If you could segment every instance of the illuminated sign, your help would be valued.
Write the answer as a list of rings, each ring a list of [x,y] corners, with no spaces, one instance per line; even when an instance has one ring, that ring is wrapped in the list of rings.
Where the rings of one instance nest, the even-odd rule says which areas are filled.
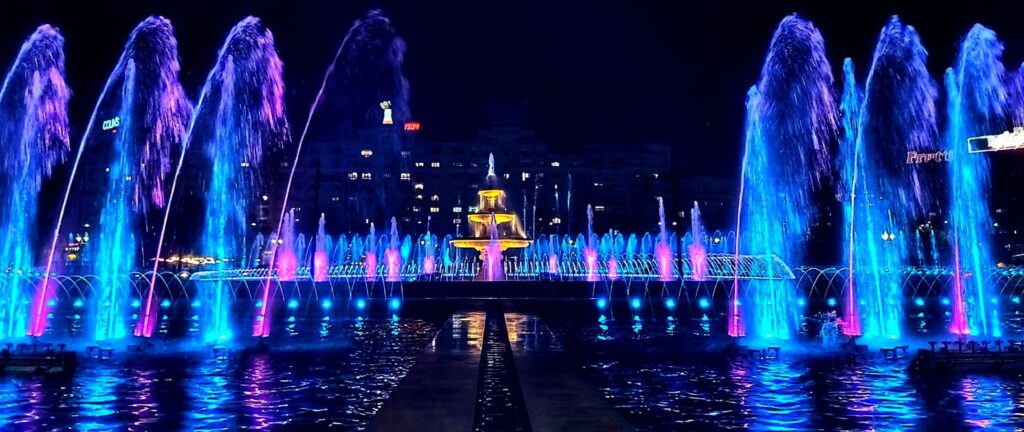
[[[998,135],[993,135],[974,137],[968,139],[968,149],[970,153],[976,153],[1009,150],[1024,149],[1024,128],[1016,126],[1012,132],[1008,131]]]
[[[931,152],[927,153],[921,153],[914,151],[908,151],[907,154],[906,164],[924,164],[936,162],[949,162],[954,154],[948,151]]]
[[[119,116],[114,117],[103,121],[101,126],[103,131],[108,131],[116,128],[120,126],[121,120]]]
[[[406,122],[404,125],[404,130],[408,132],[415,132],[420,130],[421,126],[422,125],[418,122],[410,121],[411,122]]]

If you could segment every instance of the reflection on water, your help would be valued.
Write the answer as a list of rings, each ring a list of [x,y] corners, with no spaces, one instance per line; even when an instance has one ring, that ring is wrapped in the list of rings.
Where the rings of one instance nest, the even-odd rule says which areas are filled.
[[[220,361],[206,352],[153,354],[142,357],[124,357],[105,363],[84,361],[72,378],[38,377],[0,377],[0,430],[201,430],[276,429],[280,426],[309,425],[311,429],[362,430],[437,331],[437,325],[414,319],[366,319],[360,318],[313,323],[314,337],[318,339],[326,328],[331,341],[305,349],[276,349],[262,353],[235,353]]]
[[[699,336],[707,333],[701,320],[636,319],[609,318],[606,314],[561,310],[557,313],[540,314],[564,346],[583,362],[607,399],[641,430],[1020,430],[1024,413],[1024,376],[986,376],[942,377],[919,381],[907,375],[907,360],[888,361],[876,356],[855,360],[818,353],[801,354],[784,351],[780,361],[758,361],[728,358],[702,348],[714,343],[715,339]]]

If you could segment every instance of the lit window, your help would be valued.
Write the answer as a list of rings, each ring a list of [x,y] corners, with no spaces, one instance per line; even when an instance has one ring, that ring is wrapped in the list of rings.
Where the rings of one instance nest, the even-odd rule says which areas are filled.
[[[557,162],[551,162],[551,167],[560,167],[560,163],[556,161]]]
[[[480,209],[476,206],[471,206],[467,208],[470,213],[477,213],[479,210]]]
[[[440,166],[440,162],[431,162],[431,167],[434,168],[439,168]]]
[[[462,211],[462,207],[460,206],[455,206],[457,207],[453,207],[452,211],[454,212],[452,213],[461,213]]]
[[[352,172],[348,174],[348,178],[351,180],[357,180],[358,178],[358,173],[354,172]]]
[[[463,163],[461,162],[454,162],[453,165],[455,167],[463,167]]]
[[[509,179],[510,178],[510,174],[508,173],[504,173],[504,177],[505,179]]]
[[[410,151],[401,151],[401,156],[402,158],[406,158],[410,157],[411,153]]]
[[[369,149],[365,149],[361,150],[360,154],[365,158],[371,157],[373,155],[373,151]]]
[[[440,208],[438,207],[430,207],[430,213],[438,213],[440,212]]]
[[[415,161],[414,166],[419,168],[421,167],[424,167],[424,162],[416,162]]]
[[[560,218],[556,217],[553,217],[551,221],[552,224],[560,224],[561,222]]]
[[[594,210],[598,212],[603,212],[605,209],[605,207],[601,205],[599,205],[594,207]]]
[[[454,220],[453,218],[453,223],[457,225],[459,225],[461,223],[461,219],[457,218],[455,218]]]
[[[340,197],[334,196],[336,197],[332,197],[331,200],[333,202],[338,202],[340,201]]]
[[[424,187],[423,183],[417,183],[414,185],[414,189],[419,190],[423,190],[424,188]]]
[[[404,181],[408,181],[411,180],[411,177],[410,173],[401,173],[400,176],[400,180]]]
[[[414,197],[418,200],[422,200],[423,199],[423,195],[422,194],[418,194]]]
[[[246,161],[240,163],[240,166],[244,168],[245,167],[249,167],[250,165],[250,163]]]
[[[412,211],[417,213],[420,212],[420,207],[412,207]]]
[[[659,177],[659,174],[657,173],[653,173],[653,177],[656,179],[660,178]]]
[[[361,178],[363,180],[372,180],[372,173],[362,173]]]
[[[530,178],[530,173],[524,172],[521,175],[521,180],[524,181],[525,181]]]
[[[440,197],[437,195],[432,195],[430,200],[436,202],[440,200]]]

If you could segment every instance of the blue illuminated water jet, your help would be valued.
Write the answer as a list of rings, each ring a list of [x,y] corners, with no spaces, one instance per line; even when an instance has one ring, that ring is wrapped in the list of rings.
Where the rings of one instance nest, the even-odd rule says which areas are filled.
[[[23,44],[0,89],[0,197],[4,206],[0,211],[0,314],[0,339],[42,333],[52,292],[41,288],[30,306],[32,286],[27,283],[28,274],[34,271],[36,252],[33,240],[36,230],[38,197],[43,181],[51,175],[53,168],[64,160],[69,149],[69,137],[67,108],[70,92],[64,77],[64,40],[58,30],[48,25],[42,25]],[[32,319],[31,333],[27,318],[31,315],[40,319]],[[51,288],[44,279],[43,287]]]
[[[93,117],[117,119],[118,127],[93,134],[93,128],[83,138],[83,146],[110,146],[105,197],[100,215],[99,234],[96,238],[92,268],[98,279],[97,289],[88,302],[93,319],[92,337],[97,340],[120,339],[128,334],[126,322],[130,290],[125,277],[140,266],[137,254],[141,239],[138,235],[147,209],[163,207],[165,202],[163,181],[170,170],[171,153],[181,144],[191,112],[191,106],[178,80],[179,64],[177,45],[170,22],[164,18],[152,17],[143,21],[133,30],[98,102]]]
[[[741,178],[742,186],[737,224],[738,252],[759,255],[775,254],[787,262],[803,262],[808,232],[817,216],[817,206],[813,199],[814,191],[826,185],[831,177],[829,147],[837,135],[838,112],[833,92],[833,75],[825,54],[824,41],[818,29],[808,21],[793,15],[782,20],[773,37],[758,83],[748,94],[745,152]],[[748,335],[756,339],[789,339],[796,331],[800,314],[796,307],[795,286],[790,280],[752,280],[746,290],[745,311],[738,308],[739,282],[735,281],[733,305],[730,309],[730,334],[735,336]]]
[[[994,287],[981,276],[984,269],[994,266],[992,218],[988,204],[990,191],[988,154],[972,154],[967,151],[967,139],[974,136],[996,134],[1008,129],[1008,95],[1005,85],[1005,72],[1002,60],[1003,46],[994,32],[980,25],[975,25],[963,39],[955,67],[946,70],[945,81],[948,98],[948,118],[944,149],[953,154],[948,163],[949,187],[949,218],[954,259],[954,296],[957,300],[952,318],[951,331],[956,334],[995,337],[1001,337],[998,308],[988,304],[995,296]]]
[[[202,254],[218,258],[217,269],[231,268],[234,257],[244,254],[244,244],[261,176],[262,161],[266,151],[279,146],[288,139],[289,128],[285,113],[283,65],[275,49],[273,36],[256,17],[248,17],[237,24],[230,32],[218,55],[217,61],[208,78],[201,97],[188,145],[198,144],[211,167],[205,193],[205,220],[200,242]],[[205,306],[203,310],[204,336],[205,341],[223,340],[233,333],[228,319],[230,294],[224,282],[216,282],[202,290]],[[291,238],[280,231],[279,239],[290,242]]]
[[[901,337],[903,317],[902,268],[910,262],[911,230],[922,222],[933,205],[929,171],[906,162],[908,152],[928,153],[937,151],[936,101],[937,90],[926,68],[927,53],[913,27],[905,25],[896,17],[892,17],[881,32],[867,80],[857,126],[846,125],[846,133],[856,133],[856,140],[844,139],[845,154],[852,161],[843,172],[843,183],[848,189],[846,217],[849,228],[846,249],[851,269],[851,279],[860,319],[860,332],[865,339],[896,339]],[[847,69],[847,88],[844,110],[854,116],[857,94],[851,64]],[[855,336],[857,329],[844,328],[844,332]],[[848,151],[853,144],[853,155]]]

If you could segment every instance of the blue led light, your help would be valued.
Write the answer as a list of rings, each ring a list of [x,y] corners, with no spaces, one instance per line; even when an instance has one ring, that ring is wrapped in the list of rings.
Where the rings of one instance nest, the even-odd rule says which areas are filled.
[[[639,309],[642,305],[642,301],[638,298],[635,298],[631,299],[630,304],[633,309]]]
[[[324,310],[328,310],[329,309],[333,306],[333,302],[331,300],[327,299],[326,299],[322,301],[321,305]]]
[[[389,308],[392,310],[398,310],[401,306],[401,300],[397,299],[398,298],[394,298],[389,301]]]
[[[803,298],[799,298],[797,301],[798,306],[802,307],[806,306],[806,300]]]
[[[924,299],[917,297],[919,298],[915,298],[914,301],[915,305],[921,307],[925,305]]]
[[[671,310],[675,308],[676,304],[675,300],[671,298],[664,299],[664,303],[666,308]]]
[[[941,303],[944,305],[950,305],[950,300],[947,298],[942,298]]]
[[[293,310],[298,308],[299,304],[298,300],[294,299],[290,299],[287,305],[288,308]]]
[[[1020,304],[1021,302],[1021,298],[1017,296],[1013,296],[1015,297],[1012,297],[1011,301],[1016,304]]]
[[[141,306],[141,301],[137,299],[136,299],[131,302],[131,306],[135,308],[137,308]]]
[[[165,308],[170,307],[171,303],[169,300],[170,299],[164,299],[160,304],[161,307]]]
[[[710,301],[706,298],[700,298],[698,302],[699,307],[703,309],[706,309],[710,307]]]
[[[358,299],[355,303],[355,307],[360,310],[366,309],[365,308],[367,304],[365,300],[363,299]]]
[[[201,306],[201,302],[198,300],[196,300],[192,302],[191,307],[194,308],[198,308]]]
[[[81,308],[84,304],[82,300],[80,299],[76,299],[73,304],[73,306],[77,308]]]
[[[57,303],[58,302],[54,299],[52,299],[48,301],[47,304],[49,307],[55,307]]]
[[[603,298],[600,298],[596,300],[596,306],[600,309],[605,309],[607,305],[607,300]]]
[[[828,306],[833,307],[835,307],[837,303],[835,299],[833,298],[828,298],[827,301]]]

